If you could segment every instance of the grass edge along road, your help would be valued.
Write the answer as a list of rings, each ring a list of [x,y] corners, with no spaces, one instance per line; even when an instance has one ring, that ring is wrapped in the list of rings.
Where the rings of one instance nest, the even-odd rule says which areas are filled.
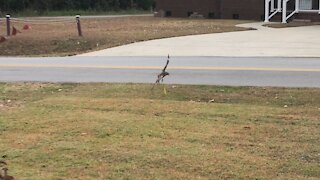
[[[151,91],[152,84],[117,84],[95,83],[89,84],[1,83],[0,88],[0,158],[8,163],[9,173],[19,179],[29,178],[40,179],[75,178],[73,179],[114,178],[162,179],[229,178],[296,179],[320,178],[320,169],[319,138],[320,89],[312,88],[277,88],[201,86],[167,85],[167,97],[163,93],[163,86],[157,86]]]

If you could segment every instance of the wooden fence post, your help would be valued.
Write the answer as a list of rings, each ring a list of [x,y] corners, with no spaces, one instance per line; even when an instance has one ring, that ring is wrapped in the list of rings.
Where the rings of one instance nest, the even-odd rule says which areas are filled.
[[[10,36],[11,35],[10,30],[11,32],[10,21],[10,15],[8,15],[10,14],[6,15],[6,20],[7,32],[7,36]]]
[[[80,15],[77,15],[76,18],[78,32],[79,37],[80,36],[82,36],[82,32],[80,19]]]

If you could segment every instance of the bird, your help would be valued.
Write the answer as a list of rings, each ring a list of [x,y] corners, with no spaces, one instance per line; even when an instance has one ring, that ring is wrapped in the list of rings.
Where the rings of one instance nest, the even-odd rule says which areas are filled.
[[[170,55],[168,55],[167,61],[165,66],[160,74],[158,74],[157,79],[155,83],[155,84],[159,84],[161,80],[162,83],[164,79],[164,77],[165,77],[171,74],[166,71],[166,70],[170,61]]]

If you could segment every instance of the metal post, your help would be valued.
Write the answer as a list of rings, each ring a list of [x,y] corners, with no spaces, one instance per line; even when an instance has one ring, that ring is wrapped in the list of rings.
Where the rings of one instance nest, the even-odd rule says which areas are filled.
[[[265,0],[265,21],[263,22],[269,22],[269,4],[270,0]]]
[[[287,23],[287,0],[283,0],[283,4],[282,8],[283,6],[282,13],[282,23]]]
[[[10,24],[10,15],[6,15],[6,20],[7,32],[7,36],[10,36],[11,32],[10,34],[11,29]]]
[[[78,32],[79,37],[80,36],[82,36],[82,32],[80,19],[80,15],[77,15],[76,18]]]

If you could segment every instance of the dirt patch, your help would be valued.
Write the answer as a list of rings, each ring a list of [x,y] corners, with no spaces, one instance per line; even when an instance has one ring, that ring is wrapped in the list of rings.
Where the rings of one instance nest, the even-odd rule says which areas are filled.
[[[0,110],[11,108],[17,107],[21,105],[21,102],[19,102],[11,100],[6,100],[4,101],[0,101]]]
[[[6,106],[4,103],[0,103],[0,109],[4,109]]]

